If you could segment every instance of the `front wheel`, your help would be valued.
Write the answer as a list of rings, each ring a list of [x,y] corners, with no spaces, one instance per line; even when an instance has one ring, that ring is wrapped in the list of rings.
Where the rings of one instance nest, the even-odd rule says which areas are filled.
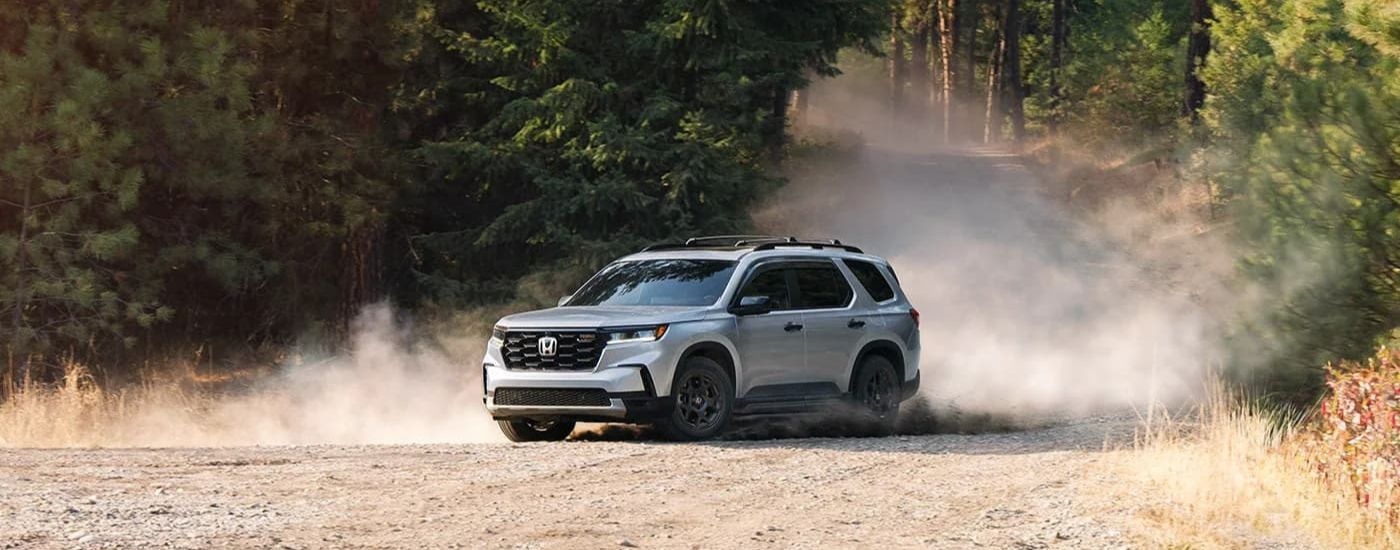
[[[671,439],[687,441],[707,439],[717,436],[726,428],[732,415],[734,396],[734,385],[725,371],[717,362],[708,358],[696,356],[686,359],[677,373],[672,389],[675,402],[671,415],[657,425],[663,434]]]
[[[502,432],[511,442],[562,441],[571,434],[575,426],[575,422],[571,420],[555,419],[520,419],[516,420],[498,420],[498,425]]]
[[[862,361],[855,377],[852,393],[859,411],[863,431],[873,436],[888,436],[895,432],[901,397],[901,385],[893,364],[883,356],[871,355]]]

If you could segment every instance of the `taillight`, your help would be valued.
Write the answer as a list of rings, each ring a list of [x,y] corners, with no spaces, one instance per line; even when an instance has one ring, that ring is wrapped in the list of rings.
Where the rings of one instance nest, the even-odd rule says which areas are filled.
[[[920,314],[917,309],[911,308],[910,312],[909,312],[912,319],[915,324],[916,328],[919,328],[920,324]]]

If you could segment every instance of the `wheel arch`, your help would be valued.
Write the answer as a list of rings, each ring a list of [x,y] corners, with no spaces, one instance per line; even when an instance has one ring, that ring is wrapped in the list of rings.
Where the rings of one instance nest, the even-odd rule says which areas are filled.
[[[897,344],[889,340],[874,340],[865,344],[856,355],[856,358],[851,368],[846,391],[851,392],[861,364],[868,356],[875,355],[883,357],[892,363],[896,371],[897,378],[902,385],[905,381],[905,369],[904,352]]]
[[[667,387],[667,395],[671,394],[674,390],[675,377],[680,373],[682,365],[690,358],[696,356],[705,357],[714,361],[721,366],[729,377],[736,397],[740,386],[738,375],[738,370],[733,351],[730,347],[723,343],[711,340],[707,340],[691,344],[681,354]]]

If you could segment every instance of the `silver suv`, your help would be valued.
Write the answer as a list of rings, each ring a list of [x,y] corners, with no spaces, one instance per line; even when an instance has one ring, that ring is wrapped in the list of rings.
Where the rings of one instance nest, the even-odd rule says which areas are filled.
[[[906,298],[888,262],[837,241],[804,241],[789,237],[727,236],[690,239],[684,243],[657,245],[612,262],[554,308],[506,316],[495,325],[483,362],[485,407],[512,441],[563,440],[579,421],[654,423],[668,437],[684,440],[706,439],[720,434],[735,416],[853,412],[859,425],[878,435],[892,433],[900,402],[912,396],[919,385],[919,315]]]

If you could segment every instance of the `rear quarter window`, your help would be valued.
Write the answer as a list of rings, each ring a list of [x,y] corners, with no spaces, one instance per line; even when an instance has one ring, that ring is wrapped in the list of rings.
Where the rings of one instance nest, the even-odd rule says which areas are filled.
[[[800,265],[793,268],[798,289],[801,309],[817,309],[842,308],[849,305],[855,293],[844,277],[834,264],[826,263],[822,265]]]
[[[842,259],[843,263],[849,268],[862,286],[876,302],[883,302],[893,299],[895,295],[894,289],[878,267],[870,262],[860,260]]]

